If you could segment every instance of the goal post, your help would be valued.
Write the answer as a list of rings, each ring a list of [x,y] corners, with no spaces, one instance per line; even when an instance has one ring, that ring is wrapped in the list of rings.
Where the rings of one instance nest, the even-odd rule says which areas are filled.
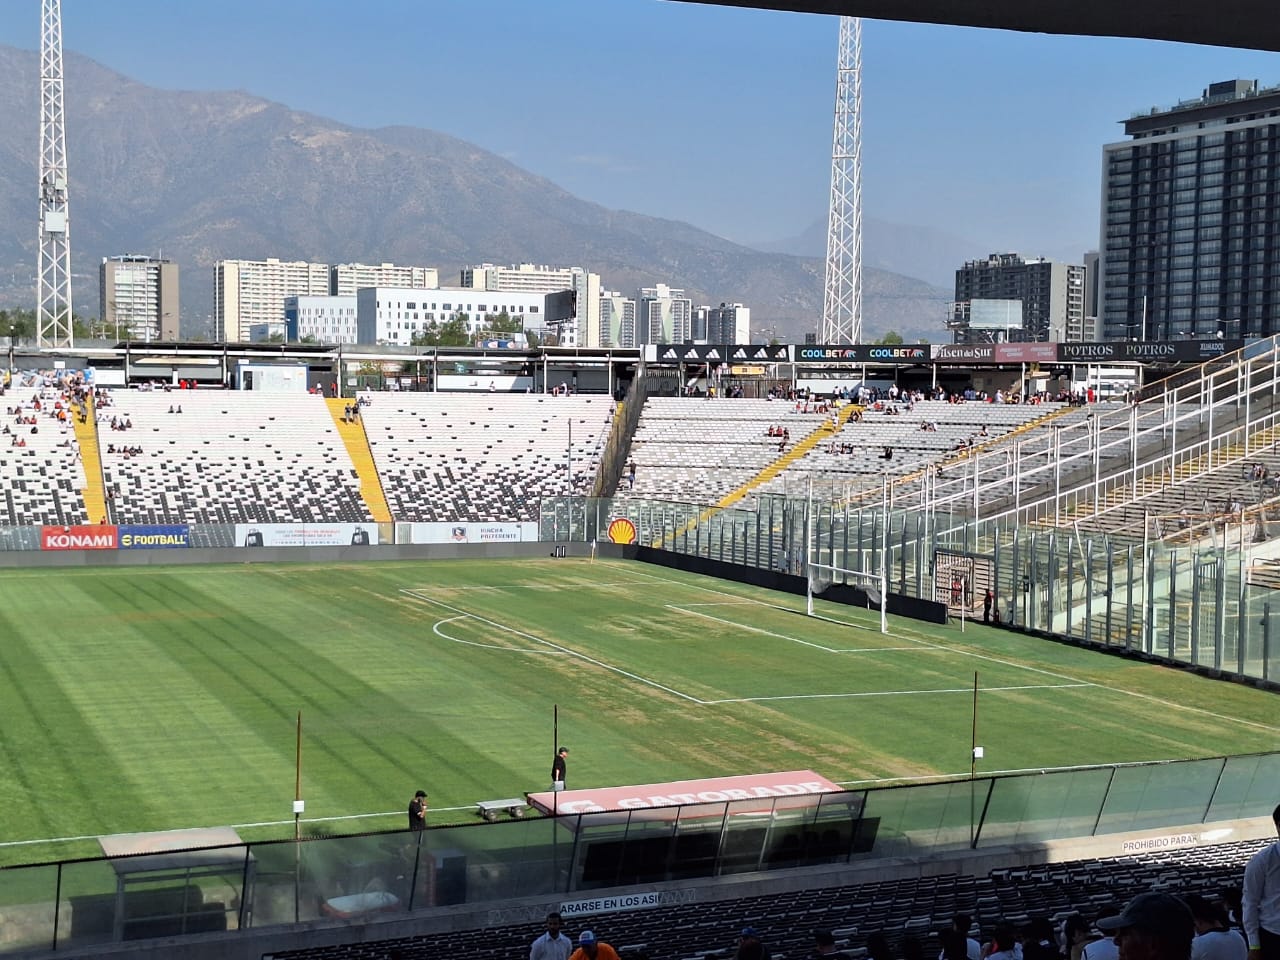
[[[807,565],[806,614],[815,617],[814,600],[834,585],[843,585],[860,591],[866,596],[866,609],[878,609],[880,613],[880,633],[888,634],[887,609],[887,579],[885,570],[877,572],[857,571],[828,564],[816,563],[811,560]]]

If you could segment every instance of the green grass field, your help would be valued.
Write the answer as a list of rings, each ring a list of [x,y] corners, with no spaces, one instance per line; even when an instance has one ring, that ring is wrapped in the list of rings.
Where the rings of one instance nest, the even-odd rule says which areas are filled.
[[[399,828],[414,789],[430,791],[433,823],[473,821],[473,802],[546,788],[553,743],[553,705],[559,705],[560,740],[571,747],[569,785],[626,784],[809,767],[839,783],[968,773],[974,673],[979,675],[978,741],[987,750],[979,772],[1280,750],[1280,699],[1266,692],[968,624],[966,632],[891,617],[889,636],[878,633],[878,616],[825,604],[820,612],[858,625],[804,617],[802,599],[636,563],[540,560],[104,569],[0,573],[0,806],[0,863],[33,862],[97,850],[79,837],[233,823],[249,838],[292,834],[296,712],[303,713],[303,787],[307,817],[336,832]]]

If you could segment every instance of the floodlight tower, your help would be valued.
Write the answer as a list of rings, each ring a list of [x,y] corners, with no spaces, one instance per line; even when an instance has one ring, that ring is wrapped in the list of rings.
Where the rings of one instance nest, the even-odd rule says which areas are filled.
[[[62,41],[60,0],[42,0],[41,59],[41,119],[39,177],[40,214],[37,313],[37,343],[41,349],[73,346],[67,164],[66,160]]]
[[[841,17],[832,157],[832,166],[823,311],[818,333],[818,342],[826,344],[855,344],[860,339],[862,328],[861,234],[862,230],[861,195],[861,18]]]

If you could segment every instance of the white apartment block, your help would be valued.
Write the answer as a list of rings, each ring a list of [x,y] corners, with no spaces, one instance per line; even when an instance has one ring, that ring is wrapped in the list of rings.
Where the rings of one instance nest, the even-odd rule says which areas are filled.
[[[136,255],[103,258],[100,268],[100,315],[105,336],[149,341],[156,340],[174,341],[178,339],[180,314],[179,266],[171,261]]]
[[[549,293],[571,290],[576,292],[577,312],[572,322],[558,324],[561,346],[602,346],[597,342],[593,342],[600,327],[599,309],[600,301],[600,276],[581,267],[562,268],[529,264],[523,264],[501,267],[486,263],[462,269],[460,283],[463,288],[500,292]]]
[[[674,289],[660,283],[648,288],[641,288],[637,295],[637,315],[638,345],[645,344],[682,343],[692,339],[692,304],[681,289]]]
[[[421,289],[439,288],[437,269],[429,267],[399,266],[389,263],[375,265],[348,263],[331,266],[329,294],[337,296],[354,296],[360,288],[382,286]]]
[[[271,258],[263,261],[231,260],[217,261],[214,266],[214,317],[215,339],[236,342],[249,340],[250,328],[255,324],[283,322],[285,298],[292,296],[328,296],[330,265],[321,263],[285,262]]]
[[[482,333],[488,316],[495,316],[505,311],[511,317],[521,321],[525,332],[541,333],[544,327],[545,293],[510,293],[461,288],[440,288],[429,290],[399,287],[361,288],[357,293],[357,341],[362,344],[410,345],[414,334],[425,332],[433,322],[440,326],[462,312],[467,315],[469,331],[474,335]]]
[[[636,301],[617,291],[604,291],[599,298],[599,322],[596,342],[591,346],[631,348],[636,347]]]
[[[357,297],[354,293],[350,295],[320,296],[295,296],[286,298],[284,306],[284,319],[286,338],[289,342],[297,342],[309,337],[319,344],[354,344],[358,342],[357,331]]]

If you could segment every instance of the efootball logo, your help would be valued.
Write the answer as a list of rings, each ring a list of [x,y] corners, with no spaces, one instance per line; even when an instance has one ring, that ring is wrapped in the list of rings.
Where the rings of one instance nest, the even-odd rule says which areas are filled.
[[[617,518],[612,521],[608,528],[608,537],[614,544],[626,545],[635,543],[637,539],[637,533],[635,525],[629,518]]]

